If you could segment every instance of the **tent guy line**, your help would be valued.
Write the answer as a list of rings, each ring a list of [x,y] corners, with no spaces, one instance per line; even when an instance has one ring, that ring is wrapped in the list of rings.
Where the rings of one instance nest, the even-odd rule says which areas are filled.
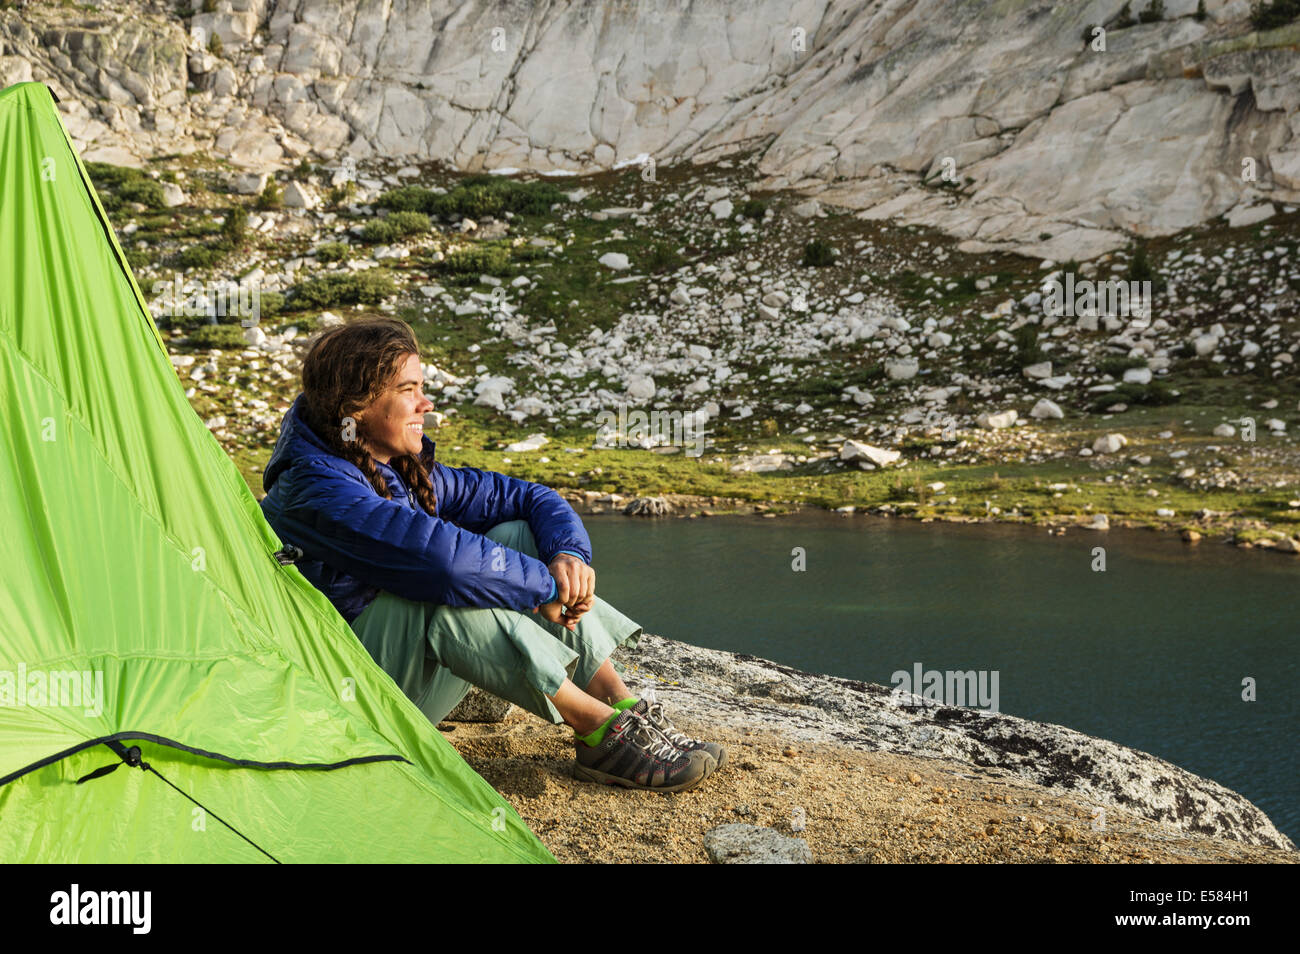
[[[235,834],[277,864],[281,864],[280,861],[214,812],[174,784],[147,762],[143,761],[139,746],[133,746],[128,749],[119,742],[109,740],[104,743],[118,755],[121,761],[104,766],[77,780],[76,785],[110,774],[123,764],[133,767],[138,767],[147,772],[151,772],[173,789],[199,807],[206,815],[210,815]]]

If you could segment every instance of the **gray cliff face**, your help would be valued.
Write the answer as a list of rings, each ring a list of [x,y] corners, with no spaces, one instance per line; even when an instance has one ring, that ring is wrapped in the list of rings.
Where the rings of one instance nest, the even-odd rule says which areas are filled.
[[[770,731],[790,740],[836,744],[867,751],[884,751],[948,760],[1007,774],[1105,805],[1113,805],[1181,831],[1235,839],[1248,844],[1295,850],[1293,843],[1251,801],[1215,782],[1202,778],[1149,754],[1062,727],[1001,714],[985,716],[969,708],[942,706],[930,708],[900,706],[888,687],[829,676],[809,674],[758,657],[704,649],[645,634],[636,649],[615,652],[631,689],[641,692],[650,687],[671,711],[699,724]]]
[[[1126,243],[1126,234],[1167,235],[1264,197],[1300,201],[1300,23],[1262,34],[1251,31],[1246,0],[1206,0],[1207,19],[1195,20],[1196,0],[1167,0],[1165,20],[1119,28],[1112,2],[886,0],[864,3],[761,0],[738,7],[720,0],[605,0],[494,4],[357,0],[220,0],[216,11],[180,21],[168,3],[107,1],[94,13],[43,7],[0,12],[0,85],[30,79],[47,82],[63,100],[66,121],[87,158],[134,163],[142,155],[203,149],[258,170],[308,155],[439,159],[461,168],[593,171],[648,156],[658,163],[705,161],[742,150],[761,154],[755,189],[794,188],[866,216],[934,226],[967,241],[969,251],[1008,249],[1042,257],[1087,259]],[[1085,26],[1106,25],[1104,51],[1083,43]],[[223,44],[219,57],[204,49],[214,34]]]

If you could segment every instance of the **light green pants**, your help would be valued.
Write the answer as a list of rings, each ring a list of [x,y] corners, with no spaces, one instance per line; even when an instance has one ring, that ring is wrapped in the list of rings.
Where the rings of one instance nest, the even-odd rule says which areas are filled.
[[[584,691],[597,671],[618,645],[636,646],[643,628],[597,596],[572,632],[531,612],[499,607],[457,607],[407,600],[384,590],[350,625],[372,657],[434,724],[444,720],[474,684],[554,724],[564,721],[550,699],[566,677]],[[517,520],[499,524],[483,534],[499,543],[539,559],[535,540],[527,521]]]

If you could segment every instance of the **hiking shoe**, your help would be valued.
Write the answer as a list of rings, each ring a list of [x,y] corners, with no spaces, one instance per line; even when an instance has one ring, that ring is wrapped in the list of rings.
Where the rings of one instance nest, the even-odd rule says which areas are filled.
[[[610,725],[602,741],[593,747],[575,738],[576,760],[573,774],[576,779],[639,789],[668,792],[688,789],[699,783],[714,767],[713,759],[704,752],[682,752],[639,714],[627,709]]]
[[[683,752],[701,751],[707,753],[713,760],[717,769],[721,769],[725,763],[725,749],[719,744],[691,738],[677,730],[664,715],[662,703],[641,699],[633,706],[629,709],[636,712],[664,735],[674,747]]]

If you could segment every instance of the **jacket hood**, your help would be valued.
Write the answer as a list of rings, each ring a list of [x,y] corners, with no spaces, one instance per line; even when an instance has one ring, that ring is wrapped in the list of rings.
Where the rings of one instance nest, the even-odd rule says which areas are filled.
[[[324,456],[344,462],[308,424],[303,414],[306,399],[300,392],[284,417],[277,442],[263,473],[263,490],[269,493],[277,478],[299,460]],[[432,454],[436,451],[436,443],[422,433],[422,446]],[[392,472],[385,465],[376,464],[385,471]]]

